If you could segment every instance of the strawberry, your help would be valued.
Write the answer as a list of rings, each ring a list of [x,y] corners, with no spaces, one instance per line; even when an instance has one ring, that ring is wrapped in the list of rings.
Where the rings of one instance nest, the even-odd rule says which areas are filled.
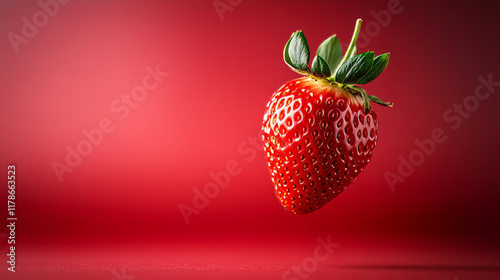
[[[295,214],[306,214],[319,209],[346,189],[364,169],[369,162],[377,142],[378,118],[371,108],[370,102],[392,107],[392,104],[384,102],[376,96],[368,95],[358,84],[365,84],[375,79],[385,70],[389,61],[389,53],[374,57],[374,52],[357,53],[356,43],[362,20],[358,19],[353,37],[347,50],[343,57],[340,43],[335,34],[321,44],[309,68],[310,51],[305,35],[300,31],[294,32],[284,48],[284,61],[295,71],[304,75],[285,84],[273,94],[267,106],[263,122],[263,135],[264,149],[276,195],[284,208]]]

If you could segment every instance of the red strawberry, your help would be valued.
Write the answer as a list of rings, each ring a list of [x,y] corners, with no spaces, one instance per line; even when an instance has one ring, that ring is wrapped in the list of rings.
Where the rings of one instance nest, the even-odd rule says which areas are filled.
[[[308,44],[302,32],[298,31],[293,34],[284,49],[284,60],[294,70],[307,76],[288,82],[273,94],[267,106],[263,124],[263,135],[264,147],[276,195],[285,209],[295,214],[305,214],[319,209],[347,188],[363,170],[369,162],[377,141],[378,120],[376,113],[371,110],[370,101],[387,106],[393,106],[376,97],[368,95],[363,89],[355,84],[366,84],[380,75],[385,69],[389,60],[389,53],[374,57],[373,51],[356,55],[356,42],[361,23],[359,18],[351,43],[343,59],[340,43],[335,35],[324,41],[320,46],[310,68],[308,66],[310,57]]]

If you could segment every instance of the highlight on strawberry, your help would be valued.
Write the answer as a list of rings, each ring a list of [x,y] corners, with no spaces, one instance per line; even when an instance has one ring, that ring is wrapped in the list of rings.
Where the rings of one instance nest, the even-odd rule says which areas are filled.
[[[343,57],[341,45],[335,34],[321,43],[309,68],[310,54],[308,43],[302,31],[294,32],[284,47],[284,61],[291,69],[305,76],[288,82],[275,92],[267,104],[262,127],[263,133],[264,150],[277,197],[284,208],[295,214],[306,214],[319,209],[346,189],[364,169],[371,159],[377,141],[378,117],[371,107],[371,102],[390,107],[393,105],[373,95],[369,95],[360,85],[366,84],[377,78],[387,67],[389,60],[389,52],[375,57],[374,52],[357,53],[356,42],[361,26],[362,20],[358,19],[350,44]]]

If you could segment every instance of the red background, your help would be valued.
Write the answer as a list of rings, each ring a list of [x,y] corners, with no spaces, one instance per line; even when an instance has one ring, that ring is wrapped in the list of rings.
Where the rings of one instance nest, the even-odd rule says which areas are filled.
[[[376,15],[392,1],[251,1],[243,1],[219,17],[211,1],[72,1],[63,5],[16,53],[7,36],[10,31],[22,36],[23,17],[31,18],[41,8],[36,1],[3,1],[0,5],[0,88],[0,165],[7,174],[7,164],[16,164],[17,206],[16,239],[18,274],[7,273],[5,260],[0,275],[21,277],[36,265],[62,265],[76,271],[88,264],[131,265],[144,264],[159,265],[186,264],[188,271],[200,264],[299,265],[317,246],[316,238],[329,236],[341,247],[321,266],[410,267],[448,267],[447,272],[435,279],[470,277],[464,269],[496,271],[500,263],[499,220],[500,216],[498,164],[499,111],[497,107],[499,87],[454,130],[442,114],[475,93],[479,75],[500,81],[497,7],[475,1],[448,4],[426,1],[400,1],[400,13],[392,15],[387,26],[376,25]],[[369,93],[395,103],[394,109],[373,105],[380,119],[379,141],[372,162],[347,191],[319,211],[300,217],[283,210],[275,196],[262,151],[251,145],[250,138],[260,138],[261,123],[267,100],[280,85],[298,76],[283,63],[282,50],[291,33],[301,28],[314,52],[324,38],[336,33],[347,45],[358,17],[364,19],[363,32],[370,39],[359,51],[391,52],[391,61],[385,73],[365,87]],[[383,173],[398,173],[399,157],[407,158],[416,148],[414,141],[430,137],[434,128],[442,128],[447,137],[414,173],[391,190]],[[51,165],[56,161],[65,164],[66,146],[74,148],[85,138],[81,131],[96,129],[103,118],[110,118],[115,127],[71,173],[64,173],[60,183]],[[187,226],[178,208],[181,203],[192,206],[195,193],[213,180],[209,173],[222,171],[234,160],[242,170],[196,215],[191,215]],[[148,65],[170,74],[122,120],[110,109],[113,101],[142,83]],[[0,238],[1,259],[7,260],[7,239]],[[0,199],[6,205],[7,183],[4,178]],[[264,272],[279,280],[281,268]],[[112,278],[107,267],[97,279]],[[5,222],[6,209],[0,211]]]

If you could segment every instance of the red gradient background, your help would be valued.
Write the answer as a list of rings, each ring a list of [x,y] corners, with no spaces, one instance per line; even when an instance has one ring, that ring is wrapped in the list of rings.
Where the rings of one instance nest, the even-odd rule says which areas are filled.
[[[59,5],[59,11],[16,53],[7,35],[11,31],[21,36],[24,16],[30,20],[41,8],[37,1],[1,1],[0,6],[0,72],[0,166],[6,174],[8,164],[16,164],[17,227],[16,232],[17,273],[7,272],[7,228],[0,227],[1,279],[113,279],[112,269],[122,268],[137,279],[192,279],[238,277],[279,279],[289,265],[298,265],[314,251],[319,236],[341,245],[312,275],[310,279],[359,279],[496,279],[500,270],[500,181],[498,174],[500,112],[497,108],[499,87],[455,129],[442,115],[474,94],[480,75],[500,82],[497,6],[475,2],[400,1],[400,13],[392,15],[388,25],[370,31],[365,29],[392,1],[273,1],[243,1],[219,17],[212,1],[74,1]],[[368,92],[396,104],[392,109],[373,105],[380,119],[379,141],[372,162],[349,189],[321,210],[306,216],[295,216],[283,210],[274,194],[263,153],[250,139],[260,138],[260,127],[267,100],[283,83],[298,76],[282,61],[282,49],[291,33],[301,28],[307,37],[312,51],[334,31],[345,44],[350,40],[356,18],[364,19],[363,34],[371,34],[360,51],[391,52],[391,61],[386,72],[366,88]],[[103,118],[110,118],[115,128],[60,182],[51,165],[56,161],[64,164],[68,146],[75,148],[85,137],[81,131],[96,129]],[[434,128],[442,128],[448,138],[407,178],[390,189],[383,173],[398,173],[399,157],[407,158],[416,149],[415,140],[429,138]],[[200,213],[191,215],[188,226],[178,208],[181,203],[193,206],[194,191],[213,181],[210,172],[219,172],[235,160],[241,170]],[[111,108],[112,103],[142,83],[147,67],[157,68],[170,74],[122,120]],[[0,194],[0,204],[7,205],[7,181],[4,177]],[[2,209],[0,219],[6,224],[6,209]]]

